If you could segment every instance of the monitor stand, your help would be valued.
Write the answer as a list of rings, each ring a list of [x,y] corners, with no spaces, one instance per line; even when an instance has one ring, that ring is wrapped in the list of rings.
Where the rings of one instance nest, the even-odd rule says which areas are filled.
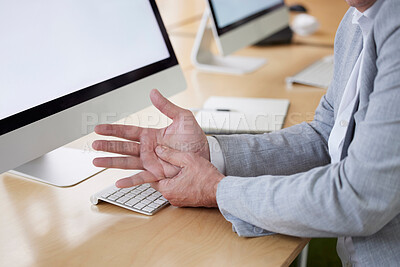
[[[91,151],[87,151],[71,148],[61,147],[23,165],[9,172],[11,173],[38,181],[53,185],[60,187],[66,187],[75,185],[87,179],[104,170],[104,168],[100,168],[93,166],[92,162],[94,158],[104,156],[104,154]]]
[[[192,53],[192,62],[197,69],[204,71],[239,75],[253,72],[258,69],[266,63],[266,59],[259,58],[232,56],[225,56],[215,55],[211,50],[211,46],[214,38],[212,30],[208,23],[210,18],[210,10],[205,10],[196,38]]]

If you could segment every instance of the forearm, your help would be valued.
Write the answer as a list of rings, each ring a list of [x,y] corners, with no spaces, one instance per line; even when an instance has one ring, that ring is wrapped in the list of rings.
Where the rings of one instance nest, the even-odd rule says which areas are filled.
[[[241,236],[257,236],[268,231],[297,236],[308,237],[368,236],[376,232],[398,214],[399,204],[395,187],[377,188],[376,183],[372,183],[373,176],[368,176],[368,190],[360,190],[358,183],[354,177],[348,177],[345,173],[343,163],[316,168],[304,173],[287,176],[266,176],[246,178],[228,176],[219,183],[217,193],[217,201],[221,212],[227,220],[232,222],[236,232]],[[377,196],[385,194],[385,198],[378,199],[370,196]],[[263,232],[262,229],[268,230]]]
[[[258,135],[244,135],[216,136],[222,150],[224,157],[226,173],[228,175],[247,177],[257,176],[266,174],[273,175],[286,175],[306,171],[315,167],[328,164],[330,161],[326,140],[311,124],[303,123],[274,133]]]

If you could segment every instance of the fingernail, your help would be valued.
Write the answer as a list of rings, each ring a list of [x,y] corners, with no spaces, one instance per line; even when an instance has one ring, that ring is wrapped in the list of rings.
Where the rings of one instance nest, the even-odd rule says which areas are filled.
[[[99,142],[98,141],[94,141],[92,144],[92,148],[96,150],[98,149],[98,144]]]
[[[94,166],[99,167],[101,166],[99,166],[100,164],[101,163],[99,158],[95,158],[95,160],[94,158],[92,162]]]

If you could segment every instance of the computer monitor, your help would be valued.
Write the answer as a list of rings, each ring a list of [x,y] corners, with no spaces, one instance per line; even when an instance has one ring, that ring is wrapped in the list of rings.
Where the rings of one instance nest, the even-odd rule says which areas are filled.
[[[199,69],[204,71],[234,74],[245,74],[256,70],[265,64],[266,60],[261,58],[238,57],[228,56],[238,50],[245,47],[256,43],[289,26],[289,14],[283,0],[206,0],[207,4],[197,35],[194,47],[192,53],[192,63]],[[222,56],[216,55],[212,52],[212,40],[215,40],[219,51]],[[211,22],[209,26],[209,19]]]
[[[71,186],[94,174],[91,159],[87,159],[86,152],[56,149],[87,134],[87,125],[118,120],[150,105],[149,94],[152,88],[158,88],[164,95],[169,96],[185,89],[186,84],[154,0],[65,0],[19,1],[5,0],[0,5],[0,99],[0,173],[4,172],[26,163],[16,170],[24,172],[33,172],[28,177],[59,186]]]

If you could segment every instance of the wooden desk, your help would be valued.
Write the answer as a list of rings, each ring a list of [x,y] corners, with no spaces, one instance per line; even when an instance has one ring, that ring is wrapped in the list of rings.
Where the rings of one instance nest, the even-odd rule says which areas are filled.
[[[171,30],[192,22],[198,21],[201,17],[205,7],[205,0],[156,0],[159,9],[164,23],[167,29]]]
[[[58,188],[25,179],[9,174],[0,175],[0,266],[147,266],[288,266],[300,252],[310,239],[305,239],[280,235],[258,238],[240,238],[232,232],[231,226],[216,209],[167,207],[152,217],[137,214],[109,204],[91,205],[89,201],[90,196],[119,179],[128,175],[129,171],[107,170],[74,187],[68,188]],[[315,108],[325,91],[308,87],[296,86],[292,91],[285,88],[284,79],[321,57],[331,53],[333,48],[294,45],[266,48],[250,48],[242,50],[237,54],[269,58],[269,63],[255,73],[244,76],[232,76],[200,73],[191,66],[189,58],[194,35],[171,34],[172,41],[188,82],[188,89],[171,99],[178,104],[187,107],[199,107],[211,95],[284,98],[290,99],[291,105],[285,126],[312,120]],[[204,6],[201,0],[158,0],[170,32],[183,32],[192,20],[197,22]],[[86,149],[96,137],[92,134],[69,145]],[[155,113],[154,108],[148,108],[138,114]],[[310,0],[318,8],[318,3],[323,1]],[[178,9],[174,3],[180,3],[182,8]],[[339,14],[332,25],[343,15]]]

